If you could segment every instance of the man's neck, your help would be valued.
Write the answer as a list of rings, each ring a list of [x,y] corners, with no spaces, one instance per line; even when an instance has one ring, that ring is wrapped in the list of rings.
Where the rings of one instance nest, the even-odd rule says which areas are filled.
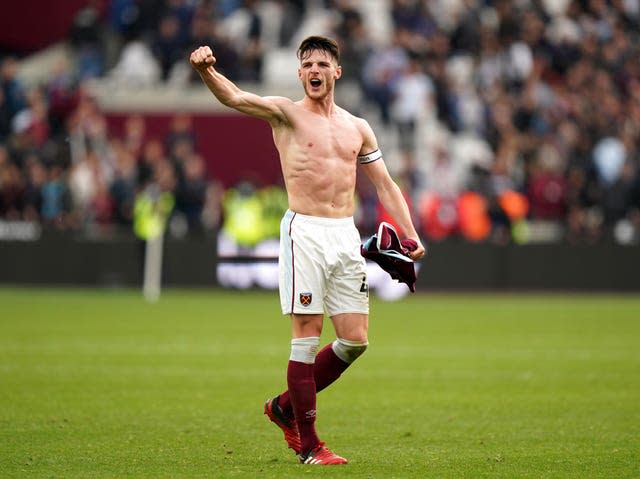
[[[321,99],[316,100],[311,98],[307,96],[304,97],[301,103],[308,110],[320,115],[328,117],[334,114],[336,107],[332,95],[328,95]]]

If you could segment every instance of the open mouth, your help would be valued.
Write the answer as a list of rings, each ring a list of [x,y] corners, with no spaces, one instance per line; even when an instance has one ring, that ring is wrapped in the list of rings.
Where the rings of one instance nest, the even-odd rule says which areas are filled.
[[[315,79],[315,78],[310,80],[310,85],[313,87],[319,87],[321,84],[321,80],[319,79]]]

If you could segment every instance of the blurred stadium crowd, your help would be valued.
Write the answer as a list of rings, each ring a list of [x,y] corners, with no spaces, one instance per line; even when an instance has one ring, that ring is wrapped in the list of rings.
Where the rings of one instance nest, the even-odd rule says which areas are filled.
[[[135,220],[137,199],[144,193],[153,201],[162,193],[171,194],[170,209],[175,231],[207,231],[226,221],[240,198],[258,199],[269,196],[244,184],[225,193],[207,170],[187,115],[177,114],[166,137],[143,142],[144,118],[132,115],[121,134],[111,132],[90,87],[92,79],[109,78],[129,87],[164,83],[185,89],[199,83],[185,60],[194,46],[213,45],[220,69],[235,82],[264,85],[274,50],[285,49],[294,61],[298,41],[309,33],[329,34],[340,41],[344,74],[337,87],[338,101],[372,122],[394,175],[409,199],[425,238],[435,240],[452,237],[501,243],[539,241],[597,242],[612,239],[629,245],[640,241],[640,0],[312,0],[113,0],[101,9],[91,3],[77,14],[67,40],[74,57],[54,69],[43,84],[25,85],[18,75],[19,60],[10,54],[2,59],[0,81],[0,221],[37,221],[46,227],[65,229],[130,227]],[[359,185],[359,221],[365,232],[386,217],[366,183]]]

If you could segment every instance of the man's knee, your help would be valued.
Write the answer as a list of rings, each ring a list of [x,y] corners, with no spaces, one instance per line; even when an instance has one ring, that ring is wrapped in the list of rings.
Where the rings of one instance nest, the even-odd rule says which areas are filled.
[[[319,347],[320,337],[314,336],[315,337],[296,338],[291,340],[291,349],[290,360],[293,361],[309,364],[314,364]]]
[[[338,338],[332,343],[332,348],[335,354],[343,361],[349,364],[353,362],[364,353],[368,345],[368,341],[352,341]]]

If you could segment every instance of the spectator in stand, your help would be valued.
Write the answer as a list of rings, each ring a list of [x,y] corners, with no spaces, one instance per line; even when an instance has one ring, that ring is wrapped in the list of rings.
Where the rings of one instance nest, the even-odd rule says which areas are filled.
[[[347,3],[346,5],[341,5],[337,11],[339,15],[339,20],[335,28],[335,35],[338,40],[341,47],[341,64],[343,68],[342,83],[346,80],[355,82],[362,87],[361,71],[362,72],[367,58],[372,51],[371,40],[368,34],[366,26],[359,10],[352,5]]]
[[[81,159],[86,155],[88,150],[98,151],[104,153],[108,145],[108,129],[106,119],[100,109],[95,98],[86,90],[81,85],[79,95],[79,99],[77,107],[70,117],[67,123],[68,138],[71,150],[70,155],[70,163],[75,163]]]
[[[78,225],[74,217],[70,192],[67,186],[66,177],[66,172],[60,165],[54,164],[48,170],[47,179],[43,185],[41,192],[42,194],[42,205],[41,216],[45,227],[49,227],[58,230],[65,230]]]
[[[403,154],[413,155],[416,147],[416,129],[420,121],[426,118],[434,105],[433,101],[434,87],[432,82],[428,75],[423,71],[421,59],[417,52],[409,52],[409,59],[403,71],[391,86],[392,97],[391,110],[391,116],[398,129],[400,149]]]
[[[113,179],[109,186],[109,193],[113,200],[113,213],[115,223],[121,225],[130,225],[132,221],[132,213],[135,194],[137,190],[137,160],[135,155],[131,151],[124,147],[123,142],[118,139],[113,139],[110,144],[110,150],[113,157],[114,169]]]
[[[363,101],[364,81],[362,74],[367,59],[373,50],[372,43],[367,26],[364,21],[360,12],[348,2],[339,3],[338,13],[339,18],[334,28],[334,34],[341,51],[341,65],[343,69],[341,80],[336,87],[336,92],[345,108],[355,114],[363,110]]]
[[[203,229],[202,215],[206,200],[208,184],[204,159],[196,153],[192,153],[181,162],[176,191],[176,210],[183,214],[187,222],[189,232],[198,234],[202,233]]]
[[[400,0],[392,0],[390,7],[390,15],[395,29],[413,32],[419,36],[425,38],[430,37],[437,28],[424,2]],[[415,49],[416,45],[409,45]]]
[[[227,77],[235,81],[239,80],[240,76],[239,54],[234,48],[231,42],[221,34],[217,22],[205,15],[196,15],[193,19],[190,33],[189,46],[188,50],[190,51],[201,45],[212,44],[216,44],[216,53],[220,63],[220,71],[224,73]],[[199,78],[191,68],[190,73],[190,77],[193,82],[200,82]]]
[[[22,168],[26,156],[42,147],[48,136],[48,124],[45,117],[44,106],[39,100],[35,100],[35,96],[33,96],[34,102],[30,105],[18,112],[12,119],[12,134],[9,140],[8,145],[12,162]]]
[[[174,67],[179,61],[183,59],[186,45],[184,36],[181,30],[181,24],[179,19],[173,15],[165,15],[160,21],[157,32],[151,42],[151,50],[160,67],[162,81],[168,81]]]
[[[281,16],[280,37],[280,46],[289,46],[291,43],[300,26],[304,20],[309,6],[307,0],[280,0],[278,3],[282,6],[283,12]]]
[[[418,125],[428,118],[434,106],[433,96],[434,92],[433,82],[423,71],[421,59],[417,53],[409,51],[409,59],[404,70],[391,86],[392,98],[390,113],[398,132],[399,147],[401,158],[399,177],[404,188],[416,205],[418,201],[418,194],[423,185],[423,173],[418,167],[416,157],[416,139]]]
[[[47,179],[47,171],[37,155],[33,154],[25,160],[26,174],[26,178],[23,202],[23,220],[30,221],[40,222],[43,203],[42,189]]]
[[[168,156],[170,160],[176,167],[179,171],[182,168],[184,163],[192,157],[195,153],[195,148],[193,143],[187,139],[181,138],[174,142],[169,150]]]
[[[1,171],[8,166],[11,161],[10,158],[9,152],[7,148],[7,147],[2,144],[0,144],[0,171]]]
[[[114,213],[115,203],[114,199],[110,193],[108,186],[105,181],[97,181],[96,189],[89,205],[89,214],[88,219],[90,225],[98,227],[105,232],[112,229],[114,222]]]
[[[45,88],[47,100],[49,107],[49,123],[52,137],[59,141],[66,136],[66,122],[77,106],[79,98],[78,83],[71,69],[70,61],[65,58],[61,58],[54,64],[51,77],[47,83]]]
[[[124,125],[124,130],[122,139],[124,148],[125,148],[132,154],[137,157],[140,156],[143,150],[146,137],[146,122],[144,117],[139,114],[133,114],[126,118]]]
[[[176,150],[181,148],[191,150],[186,153],[192,153],[196,148],[196,139],[193,126],[193,120],[190,115],[181,113],[173,116],[170,122],[169,130],[166,135],[165,140],[167,149],[176,161],[181,154],[176,154]]]
[[[394,33],[393,42],[389,45],[377,50],[372,51],[365,64],[362,74],[364,88],[366,97],[379,109],[381,120],[385,125],[391,123],[391,115],[390,110],[392,98],[391,86],[399,77],[406,67],[408,60],[408,54],[403,44],[411,33],[403,30]]]
[[[16,119],[23,114],[27,119],[27,131],[30,141],[30,147],[38,149],[43,148],[45,144],[50,138],[50,131],[48,105],[46,101],[45,95],[41,88],[37,87],[31,87],[27,93],[27,104],[26,108],[17,114]]]
[[[75,210],[82,224],[92,224],[99,218],[101,223],[111,219],[112,203],[110,199],[105,198],[111,174],[98,152],[90,150],[85,156],[75,163],[71,169],[68,182]]]
[[[86,6],[78,11],[75,17],[69,33],[70,40],[70,44],[74,51],[77,62],[79,77],[82,79],[103,76],[105,65],[105,26],[101,18],[100,3],[98,0],[89,0]]]
[[[12,117],[25,107],[26,103],[25,96],[25,89],[21,80],[17,77],[18,65],[18,60],[14,57],[10,56],[3,59],[0,64],[0,86],[3,92],[3,97],[9,113]]]
[[[165,0],[165,17],[170,16],[176,19],[178,23],[179,41],[184,45],[189,35],[189,31],[196,9],[196,4],[198,3],[191,0]],[[162,17],[159,21],[162,22]]]
[[[24,187],[22,178],[19,168],[13,163],[7,161],[4,165],[0,165],[0,218],[4,218],[8,220],[15,221],[20,220],[22,215],[24,195]]]
[[[120,53],[116,64],[108,75],[117,87],[129,88],[133,89],[149,87],[158,83],[161,75],[160,67],[158,63],[155,59],[147,42],[139,37],[126,42]]]
[[[162,141],[156,138],[152,138],[145,143],[142,154],[138,163],[138,169],[137,182],[138,188],[144,187],[153,177],[156,166],[166,161],[167,161],[164,147]]]
[[[0,142],[5,142],[9,137],[11,133],[11,128],[12,114],[9,107],[8,103],[6,100],[4,89],[0,88]]]
[[[557,148],[553,144],[545,143],[540,146],[532,163],[527,188],[527,195],[530,201],[531,218],[538,220],[545,220],[560,221],[566,215],[566,183],[564,174],[565,166]]]
[[[247,82],[260,82],[262,78],[263,58],[264,53],[263,49],[262,34],[263,25],[261,17],[258,11],[259,3],[257,0],[243,0],[241,7],[236,9],[232,14],[225,18],[223,23],[226,36],[235,47],[236,52],[239,54],[239,80]]]

